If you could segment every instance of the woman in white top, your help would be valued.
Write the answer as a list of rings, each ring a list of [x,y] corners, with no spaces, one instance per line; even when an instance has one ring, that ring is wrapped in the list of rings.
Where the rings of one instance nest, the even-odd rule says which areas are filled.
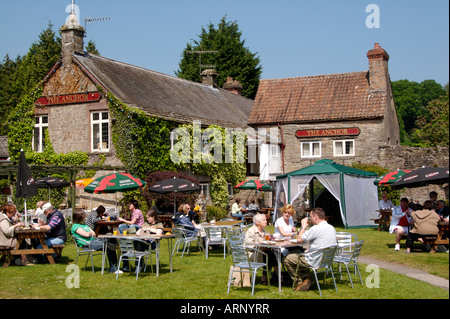
[[[295,212],[294,207],[290,204],[286,204],[282,209],[281,211],[283,215],[282,217],[278,218],[276,222],[275,223],[275,233],[277,233],[284,237],[290,237],[294,235],[296,231],[294,222],[292,216]]]

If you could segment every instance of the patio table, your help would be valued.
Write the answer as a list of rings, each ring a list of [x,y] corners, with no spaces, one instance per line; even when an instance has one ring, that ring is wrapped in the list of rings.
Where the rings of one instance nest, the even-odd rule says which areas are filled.
[[[173,273],[172,262],[172,240],[176,236],[172,234],[159,236],[153,235],[142,235],[140,236],[133,234],[124,235],[120,234],[115,235],[111,234],[107,234],[105,235],[99,235],[98,238],[113,239],[119,239],[124,238],[134,240],[134,239],[147,240],[154,240],[156,243],[156,247],[155,251],[156,255],[156,276],[159,277],[160,255],[160,241],[163,239],[168,239],[169,258],[170,268],[170,272]],[[102,270],[101,274],[103,275],[104,271],[105,261],[106,257],[107,241],[104,241],[103,245],[102,262]]]
[[[285,239],[276,240],[270,241],[264,241],[260,243],[245,243],[245,246],[249,248],[268,248],[275,252],[276,257],[278,265],[278,278],[279,292],[281,292],[281,278],[282,258],[282,254],[281,252],[282,248],[304,247],[305,243],[298,243],[296,239],[285,238]]]

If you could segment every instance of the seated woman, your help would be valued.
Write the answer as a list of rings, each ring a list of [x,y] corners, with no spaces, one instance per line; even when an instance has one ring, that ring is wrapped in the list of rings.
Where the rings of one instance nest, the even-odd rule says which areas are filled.
[[[78,247],[84,247],[99,251],[103,249],[104,239],[95,238],[96,234],[85,222],[84,212],[82,210],[73,212],[73,224],[71,230],[71,232],[76,242]],[[110,273],[122,273],[117,266],[117,259],[115,246],[110,248],[107,244],[107,255],[110,267],[109,270]]]
[[[118,227],[119,232],[122,234],[124,230],[126,230],[131,227],[135,227],[137,231],[142,226],[144,222],[144,219],[142,211],[138,209],[139,205],[137,201],[135,200],[130,200],[128,207],[130,210],[132,214],[131,216],[131,220],[127,220],[121,217],[117,219],[125,224],[120,224]]]
[[[194,222],[196,221],[191,221],[189,217],[189,208],[187,204],[182,204],[179,206],[178,213],[174,216],[174,220],[173,220],[175,225],[183,225],[186,230],[188,237],[192,237],[197,236],[197,232],[198,232],[200,228],[201,227]]]
[[[162,236],[163,234],[163,230],[164,226],[163,225],[159,220],[158,214],[155,210],[151,209],[146,213],[147,222],[145,222],[142,226],[136,233],[136,235],[140,236],[146,234],[144,235],[149,235]],[[147,249],[140,243],[137,243],[136,242],[137,246],[135,246],[137,250],[143,250]],[[152,240],[147,241],[152,244],[151,245],[152,249],[156,249],[156,243]]]
[[[14,249],[17,247],[17,240],[14,235],[15,231],[18,227],[24,227],[24,222],[12,223],[17,211],[16,207],[12,204],[9,203],[2,206],[0,212],[0,246],[10,247]],[[21,255],[21,259],[16,259],[16,264],[21,265],[28,266],[32,266],[35,264],[28,260],[26,255]],[[26,248],[26,241],[23,242],[20,248]]]
[[[248,229],[245,235],[245,243],[251,247],[253,243],[260,243],[266,240],[265,237],[266,233],[264,229],[267,225],[267,220],[265,214],[256,214],[253,218],[254,225]],[[278,272],[277,261],[274,252],[269,249],[259,249],[265,252],[268,256],[268,267],[271,268],[273,267],[275,272]],[[263,262],[263,255],[256,252],[252,252],[249,256],[250,260],[259,262]],[[261,284],[267,284],[267,278],[266,271],[264,271],[261,280]]]
[[[296,231],[294,222],[292,217],[295,212],[294,208],[291,204],[287,204],[281,209],[282,215],[282,217],[278,218],[276,222],[275,223],[275,233],[280,234],[280,236],[286,237],[290,237],[294,235]]]
[[[160,236],[163,235],[163,225],[159,220],[158,214],[155,210],[151,209],[147,212],[146,216],[147,222],[145,222],[142,226],[137,232],[136,234],[139,235],[145,231],[148,231],[152,235]]]

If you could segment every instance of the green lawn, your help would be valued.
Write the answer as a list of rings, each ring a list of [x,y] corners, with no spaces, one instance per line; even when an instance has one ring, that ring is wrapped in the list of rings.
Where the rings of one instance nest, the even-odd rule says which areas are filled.
[[[213,249],[207,261],[204,255],[195,248],[181,259],[179,254],[174,256],[173,263],[174,269],[173,274],[169,272],[167,243],[163,240],[161,255],[162,269],[158,278],[149,272],[140,275],[139,279],[136,283],[134,274],[122,274],[117,281],[114,274],[100,275],[101,257],[95,257],[96,272],[92,273],[89,266],[84,270],[85,257],[81,257],[78,263],[80,270],[79,288],[68,288],[67,283],[73,283],[68,265],[73,264],[76,254],[75,246],[69,242],[63,252],[63,257],[57,265],[44,264],[31,267],[12,266],[0,269],[0,298],[21,298],[26,299],[49,298],[65,299],[90,298],[112,299],[121,298],[145,299],[249,299],[261,300],[266,299],[320,299],[317,289],[314,285],[310,291],[302,293],[295,292],[288,286],[283,286],[281,294],[276,286],[271,286],[269,291],[267,286],[257,284],[254,297],[251,296],[251,288],[231,288],[230,294],[226,294],[229,269],[232,262],[230,255],[224,260],[221,248]],[[358,283],[357,277],[352,277],[356,287],[352,289],[346,275],[338,283],[338,293],[335,292],[330,275],[325,285],[321,285],[324,299],[449,299],[449,292],[431,285],[380,268],[379,277],[379,288],[370,287],[374,273],[363,264],[359,264],[364,284]],[[408,255],[402,252],[393,251],[394,237],[386,232],[378,232],[373,229],[350,230],[360,239],[366,241],[361,254],[383,260],[392,261],[419,268],[448,279],[449,275],[449,255],[445,253],[431,254],[419,251],[421,246],[416,247],[418,251]],[[273,227],[268,226],[268,230],[273,232]]]

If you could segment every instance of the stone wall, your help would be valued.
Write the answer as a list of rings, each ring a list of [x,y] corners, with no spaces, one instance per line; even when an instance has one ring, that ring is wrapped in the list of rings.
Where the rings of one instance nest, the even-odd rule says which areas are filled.
[[[424,148],[401,146],[394,146],[388,147],[384,146],[379,148],[378,161],[378,165],[392,169],[407,169],[412,170],[423,166],[434,167],[449,167],[449,149],[445,147],[428,148]]]

